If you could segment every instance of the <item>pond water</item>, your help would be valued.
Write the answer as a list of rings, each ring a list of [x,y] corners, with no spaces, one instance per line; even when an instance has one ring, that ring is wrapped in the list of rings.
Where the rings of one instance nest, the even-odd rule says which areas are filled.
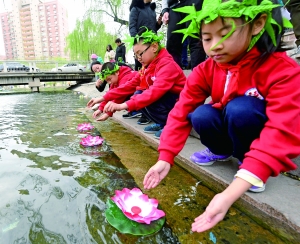
[[[166,213],[166,222],[161,231],[150,236],[140,237],[122,234],[107,223],[105,216],[106,202],[116,191],[125,188],[142,187],[143,176],[151,165],[156,162],[157,152],[142,140],[111,120],[101,123],[89,121],[91,116],[84,108],[87,101],[74,92],[59,92],[54,93],[36,93],[16,95],[0,95],[0,200],[0,243],[8,244],[45,243],[127,243],[235,243],[283,243],[280,239],[261,227],[238,210],[231,208],[223,222],[210,231],[203,233],[191,233],[192,220],[203,211],[214,194],[199,181],[177,166],[174,166],[168,176],[156,189],[146,192],[151,197],[158,199],[162,208]],[[77,124],[90,122],[98,128],[92,133],[101,134],[105,141],[102,146],[93,148],[84,148],[80,146],[80,139],[85,136],[76,130]]]

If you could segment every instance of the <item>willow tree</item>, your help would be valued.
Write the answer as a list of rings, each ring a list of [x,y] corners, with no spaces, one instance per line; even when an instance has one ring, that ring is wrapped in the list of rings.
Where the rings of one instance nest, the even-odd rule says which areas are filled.
[[[106,32],[104,23],[98,23],[93,21],[90,17],[82,21],[77,20],[75,29],[67,36],[66,41],[66,50],[69,54],[71,59],[76,60],[90,60],[90,54],[95,53],[103,58],[106,48],[107,44],[113,44],[116,38],[116,36]]]

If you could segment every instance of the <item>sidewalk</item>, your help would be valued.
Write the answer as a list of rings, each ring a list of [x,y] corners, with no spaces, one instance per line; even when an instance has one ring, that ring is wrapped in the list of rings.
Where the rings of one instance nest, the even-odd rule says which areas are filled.
[[[269,179],[266,185],[266,190],[262,193],[255,193],[247,192],[236,204],[237,207],[267,228],[281,236],[284,236],[291,243],[300,243],[300,181],[295,180],[280,174],[278,177]],[[176,159],[176,163],[196,177],[201,178],[204,184],[217,193],[225,189],[232,180],[238,168],[238,163],[233,161],[223,162],[217,162],[211,166],[203,167],[196,165],[189,160],[190,155],[195,152],[205,148],[196,137],[190,136],[187,141],[185,146]],[[122,116],[127,111],[121,111],[114,114],[113,119],[135,134],[145,140],[155,148],[158,147],[159,141],[153,137],[153,134],[148,134],[143,132],[144,126],[136,124],[138,119],[123,119]]]

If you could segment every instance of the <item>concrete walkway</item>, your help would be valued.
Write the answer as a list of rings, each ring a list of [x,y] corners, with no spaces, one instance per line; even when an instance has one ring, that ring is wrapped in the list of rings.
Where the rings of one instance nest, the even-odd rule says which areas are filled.
[[[288,177],[280,174],[278,177],[269,179],[266,185],[266,190],[262,193],[254,193],[248,192],[244,194],[240,200],[236,202],[235,206],[245,213],[250,216],[266,228],[287,240],[287,243],[300,243],[300,181]],[[183,149],[176,159],[176,163],[190,173],[195,177],[200,179],[202,183],[217,193],[223,191],[232,180],[238,169],[238,164],[234,159],[227,162],[218,162],[212,165],[205,167],[196,165],[188,158],[195,152],[205,148],[195,136],[192,132]],[[155,139],[152,134],[147,134],[142,131],[145,126],[136,124],[138,119],[123,119],[122,116],[127,111],[121,111],[114,114],[113,119],[138,136],[149,143],[152,147],[157,148],[159,144],[159,140]],[[74,90],[79,91],[90,97],[95,97],[100,95],[94,86],[94,82],[76,87]]]

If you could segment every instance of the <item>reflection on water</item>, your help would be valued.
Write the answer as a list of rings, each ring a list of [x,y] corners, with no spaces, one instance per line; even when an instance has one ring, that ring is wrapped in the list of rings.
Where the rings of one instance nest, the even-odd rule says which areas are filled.
[[[144,174],[157,157],[158,152],[117,124],[107,121],[96,125],[105,139],[104,145],[93,148],[84,148],[80,146],[80,139],[87,135],[76,131],[77,124],[89,122],[83,110],[86,102],[71,92],[61,93],[41,93],[0,96],[0,197],[0,244],[74,243],[79,244],[101,243],[150,244],[196,243],[200,244],[213,243],[211,237],[216,236],[217,243],[283,243],[236,209],[231,209],[223,222],[211,232],[201,233],[192,233],[190,229],[194,218],[202,212],[214,194],[205,187],[196,179],[175,165],[166,179],[155,189],[150,191],[150,197],[156,197],[165,211],[167,220],[162,230],[152,236],[140,237],[121,234],[107,223],[105,216],[106,201],[117,189],[138,187],[141,183]],[[111,143],[113,149],[118,151],[122,160],[113,153],[107,141]],[[91,134],[99,136],[99,131],[95,129]]]

